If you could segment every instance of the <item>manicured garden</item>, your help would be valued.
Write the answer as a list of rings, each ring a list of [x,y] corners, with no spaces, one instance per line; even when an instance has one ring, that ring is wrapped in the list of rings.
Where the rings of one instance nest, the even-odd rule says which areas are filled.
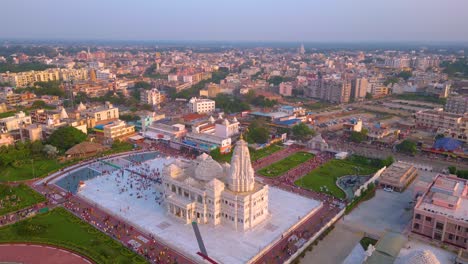
[[[17,186],[9,186],[4,184],[0,184],[0,215],[2,215],[19,210],[25,208],[29,207],[38,203],[45,201],[45,199],[43,196],[36,192],[26,185],[22,184]]]
[[[357,159],[349,158],[345,160],[332,160],[313,170],[302,178],[295,182],[296,185],[319,192],[327,193],[341,199],[347,198],[345,194],[336,184],[337,178],[347,175],[368,175],[374,173],[382,167],[376,165],[372,162],[366,163],[362,161],[362,158]]]
[[[264,176],[269,177],[276,177],[281,175],[293,168],[301,164],[302,163],[307,161],[314,157],[314,155],[310,153],[304,152],[297,152],[293,154],[258,171],[258,173]]]
[[[0,243],[22,242],[39,243],[54,245],[72,250],[80,254],[88,257],[98,264],[111,263],[148,263],[142,256],[138,255],[111,238],[62,208],[57,208],[47,213],[38,215],[30,219],[24,220],[11,225],[0,228]]]
[[[251,161],[255,161],[259,159],[263,158],[276,152],[282,149],[282,147],[276,144],[257,150],[255,150],[251,148],[249,148],[250,152]],[[211,150],[210,154],[214,160],[218,161],[219,162],[225,162],[229,163],[231,162],[232,154],[232,150],[230,153],[222,154],[219,151],[219,149],[216,149],[212,151]]]

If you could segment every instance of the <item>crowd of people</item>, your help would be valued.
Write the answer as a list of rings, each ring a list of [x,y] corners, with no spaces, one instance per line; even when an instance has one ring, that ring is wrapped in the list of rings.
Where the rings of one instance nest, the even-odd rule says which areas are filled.
[[[279,177],[279,180],[285,183],[292,185],[294,185],[294,182],[299,178],[305,175],[314,169],[320,166],[333,158],[333,154],[326,152],[321,152],[317,154],[314,157],[303,163],[297,166],[286,172],[286,173]]]

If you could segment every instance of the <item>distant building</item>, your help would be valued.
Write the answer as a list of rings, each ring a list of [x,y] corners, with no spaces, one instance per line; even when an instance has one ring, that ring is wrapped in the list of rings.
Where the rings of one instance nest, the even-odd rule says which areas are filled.
[[[367,90],[368,84],[368,80],[365,78],[357,78],[352,81],[351,92],[351,98],[356,99],[362,99],[366,97]]]
[[[195,133],[191,132],[187,133],[183,141],[183,143],[197,148],[201,150],[209,152],[219,147],[221,153],[226,153],[231,151],[231,137],[222,137],[210,134],[202,133]]]
[[[307,95],[311,97],[321,99],[329,102],[336,103],[346,103],[350,101],[352,84],[350,80],[343,79],[325,78],[321,78],[311,82],[307,90]]]
[[[292,96],[293,84],[292,82],[281,82],[279,86],[279,94],[283,96]]]
[[[468,216],[467,212],[468,208],[468,180],[459,178],[453,175],[446,175],[438,174],[433,181],[429,183],[419,182],[416,186],[415,190],[419,196],[414,208],[412,223],[412,232],[428,237],[435,241],[457,246],[466,249],[468,248]]]
[[[125,122],[121,120],[119,120],[106,125],[105,124],[103,128],[104,138],[107,140],[115,141],[113,140],[124,138],[129,136],[135,134],[135,128],[133,125],[129,125]]]
[[[199,99],[195,97],[194,97],[189,100],[188,105],[189,111],[193,113],[209,113],[214,112],[215,108],[215,102],[214,100],[206,99]]]
[[[445,106],[445,111],[452,113],[459,114],[463,114],[468,113],[468,96],[457,96],[455,97],[449,97]]]
[[[466,142],[468,142],[468,116],[460,114],[451,113],[445,112],[441,110],[427,110],[423,111],[416,112],[416,123],[419,127],[428,128],[436,130],[438,134],[442,134],[447,137],[449,137]]]
[[[77,108],[82,110],[78,110],[78,111],[82,117],[86,117],[93,118],[97,124],[101,123],[105,123],[119,118],[119,110],[118,108],[113,106],[110,102],[106,102],[105,105],[97,107],[86,109],[82,109],[82,104]]]
[[[159,106],[162,102],[164,97],[158,89],[154,88],[150,90],[142,90],[140,94],[140,99],[141,103],[146,104],[148,104],[154,106]]]
[[[24,112],[20,111],[13,116],[0,119],[0,131],[7,132],[13,131],[15,130],[19,130],[21,126],[28,125],[32,123],[31,118],[30,116],[25,114]]]

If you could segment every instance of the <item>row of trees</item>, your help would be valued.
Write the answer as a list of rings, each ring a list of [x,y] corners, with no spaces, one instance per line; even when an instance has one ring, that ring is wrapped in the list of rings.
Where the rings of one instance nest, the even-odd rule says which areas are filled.
[[[450,174],[454,174],[458,176],[459,178],[468,179],[468,170],[459,170],[454,166],[449,166],[448,169]]]
[[[257,119],[251,123],[248,128],[248,132],[246,135],[247,141],[250,143],[254,143],[263,144],[268,142],[270,133],[268,127],[266,120],[262,119]],[[287,129],[283,132],[289,133],[292,138],[301,141],[305,141],[309,139],[315,135],[315,131],[305,124],[301,122],[300,124],[293,126],[292,129]]]
[[[0,147],[0,168],[4,168],[8,166],[20,165],[24,163],[29,162],[33,159],[41,159],[54,158],[59,152],[57,148],[49,144],[44,145],[41,141],[37,141],[33,142],[20,142],[14,145],[8,146],[4,146]]]

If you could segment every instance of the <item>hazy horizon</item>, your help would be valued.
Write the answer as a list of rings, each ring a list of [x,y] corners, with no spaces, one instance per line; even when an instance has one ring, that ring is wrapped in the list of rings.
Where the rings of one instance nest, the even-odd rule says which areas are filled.
[[[102,0],[98,1],[86,0],[67,2],[55,0],[18,0],[2,3],[4,12],[0,18],[0,39],[82,40],[107,41],[212,42],[276,42],[335,43],[468,43],[468,17],[465,12],[468,8],[468,1],[462,0],[397,0],[384,2],[369,0],[332,0],[328,1],[310,0],[271,1],[259,0],[252,3],[246,0],[222,3],[214,0],[206,0],[185,2],[177,1],[158,2],[147,0],[126,1],[122,0]]]

